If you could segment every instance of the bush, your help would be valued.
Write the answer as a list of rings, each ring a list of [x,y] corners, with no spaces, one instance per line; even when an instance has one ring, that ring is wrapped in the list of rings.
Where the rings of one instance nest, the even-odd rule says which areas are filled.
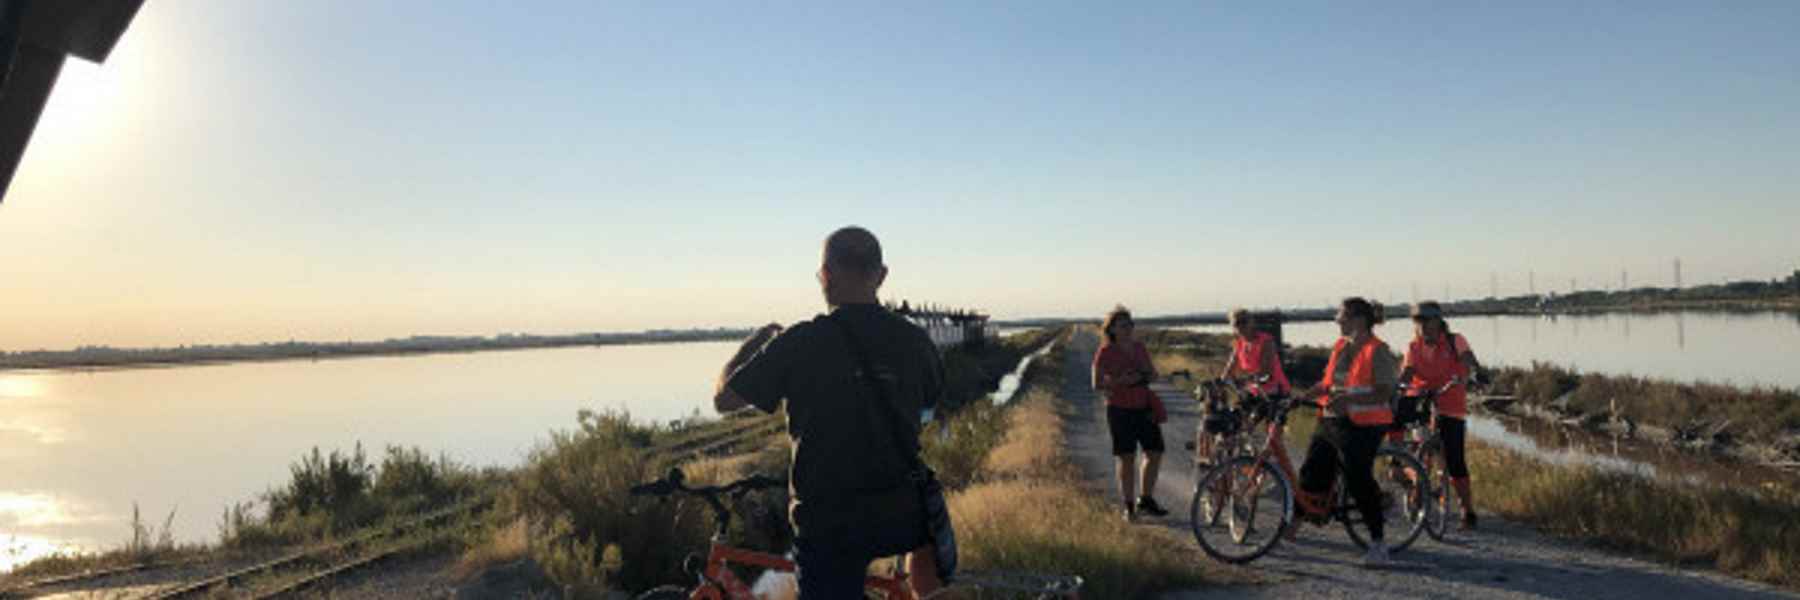
[[[368,463],[360,443],[351,454],[343,454],[336,450],[323,455],[317,447],[290,468],[292,476],[287,486],[267,493],[268,521],[272,523],[315,515],[326,515],[335,528],[352,527],[370,518],[373,514],[367,496],[376,469]]]
[[[529,522],[534,556],[558,584],[595,589],[644,589],[659,584],[685,580],[679,566],[687,553],[704,546],[710,533],[710,520],[699,503],[629,497],[628,488],[662,476],[647,452],[659,431],[654,425],[633,424],[627,413],[582,411],[575,430],[553,432],[548,443],[533,450],[507,497],[510,512]],[[610,549],[620,559],[603,569],[601,562]]]
[[[253,548],[296,544],[319,540],[389,519],[408,516],[448,506],[475,495],[485,482],[475,472],[444,457],[432,460],[417,448],[388,447],[380,465],[371,464],[359,443],[349,454],[335,450],[323,454],[317,447],[290,467],[291,479],[285,486],[266,492],[263,497],[268,509],[262,518],[255,515],[251,502],[226,507],[220,522],[221,545],[231,548]]]

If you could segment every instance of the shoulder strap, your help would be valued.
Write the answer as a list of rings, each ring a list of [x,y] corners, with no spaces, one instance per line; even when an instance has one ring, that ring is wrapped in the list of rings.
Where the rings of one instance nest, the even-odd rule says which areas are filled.
[[[887,428],[895,438],[895,446],[902,454],[902,464],[910,471],[913,478],[918,479],[926,476],[926,469],[919,457],[920,447],[917,439],[911,439],[902,431],[904,423],[909,423],[886,392],[886,387],[876,380],[873,367],[859,340],[847,323],[835,311],[826,318],[834,323],[845,338],[847,345],[858,365],[861,380],[875,392],[874,403],[884,407],[890,424]]]

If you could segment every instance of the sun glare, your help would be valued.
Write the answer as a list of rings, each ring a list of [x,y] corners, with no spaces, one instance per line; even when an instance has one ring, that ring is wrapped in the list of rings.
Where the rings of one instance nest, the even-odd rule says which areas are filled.
[[[23,399],[36,398],[42,396],[44,391],[43,383],[36,377],[28,376],[0,376],[0,399]]]
[[[128,89],[126,74],[116,67],[111,68],[76,59],[66,61],[41,116],[37,131],[34,135],[34,145],[40,142],[51,145],[64,141],[88,140],[107,133],[113,124],[120,121],[129,108],[124,98]]]

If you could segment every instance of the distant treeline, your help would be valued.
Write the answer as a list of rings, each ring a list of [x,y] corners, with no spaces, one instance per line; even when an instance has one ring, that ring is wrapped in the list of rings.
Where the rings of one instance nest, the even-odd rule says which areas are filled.
[[[573,346],[736,340],[749,336],[749,329],[654,330],[631,333],[594,333],[544,336],[520,334],[504,334],[492,337],[474,336],[417,336],[370,342],[300,342],[218,345],[191,345],[175,347],[134,349],[103,346],[85,346],[65,351],[40,350],[17,352],[0,352],[0,369],[77,368],[98,368],[216,362],[336,358],[366,356],[564,347]]]
[[[1447,304],[1446,309],[1453,313],[1478,314],[1527,312],[1570,312],[1704,308],[1787,308],[1800,309],[1800,269],[1785,278],[1764,281],[1750,280],[1676,288],[1642,287],[1627,290],[1609,291],[1586,290],[1565,294],[1524,295],[1504,298],[1459,301]]]
[[[1471,315],[1697,309],[1800,310],[1800,269],[1784,279],[1752,280],[1674,288],[1644,287],[1614,291],[1587,290],[1564,294],[1553,293],[1444,302],[1444,307],[1450,314]],[[1185,314],[1135,317],[1140,324],[1158,327],[1226,323],[1226,312],[1203,312]],[[1082,323],[1097,324],[1100,318],[1044,318],[1001,321],[995,323],[1001,327],[1051,327]],[[1279,309],[1282,321],[1309,321],[1332,320],[1336,307]],[[1388,302],[1385,311],[1390,318],[1403,318],[1410,312],[1410,303]],[[1258,314],[1278,312],[1258,310]]]

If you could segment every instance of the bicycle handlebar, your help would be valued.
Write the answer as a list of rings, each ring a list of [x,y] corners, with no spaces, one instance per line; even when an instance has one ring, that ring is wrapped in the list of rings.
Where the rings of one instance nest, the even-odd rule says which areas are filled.
[[[785,479],[757,474],[719,486],[690,487],[685,484],[685,474],[678,468],[672,468],[663,479],[631,487],[628,492],[633,496],[668,496],[678,494],[700,497],[713,512],[715,517],[715,536],[725,536],[731,520],[731,513],[722,498],[728,496],[735,499],[751,491],[784,486],[788,483]]]
[[[757,474],[719,486],[692,487],[685,485],[685,474],[678,468],[674,468],[662,479],[630,488],[629,493],[634,496],[666,496],[680,493],[704,498],[738,494],[787,485],[785,479]]]

